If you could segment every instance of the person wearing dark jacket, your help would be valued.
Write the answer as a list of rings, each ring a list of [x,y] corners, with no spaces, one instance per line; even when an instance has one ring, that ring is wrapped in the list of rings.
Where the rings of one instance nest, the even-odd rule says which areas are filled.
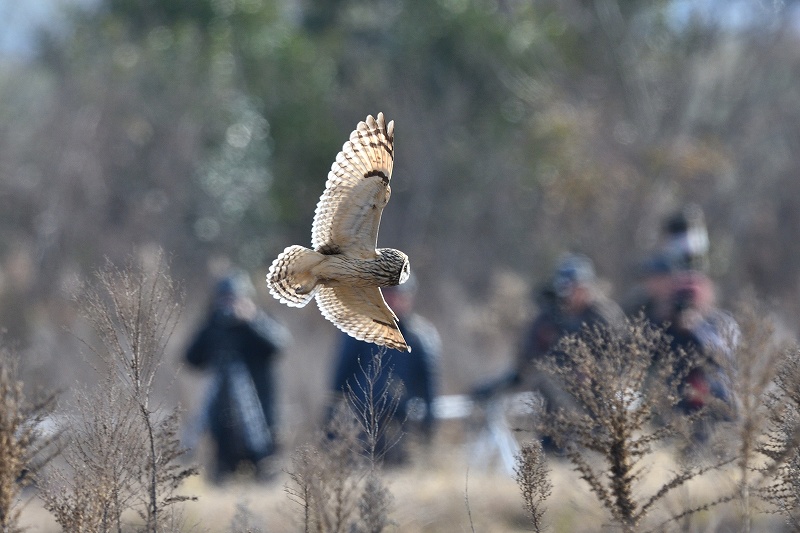
[[[341,334],[331,388],[335,396],[327,414],[330,419],[336,406],[342,399],[362,405],[369,401],[380,408],[385,405],[391,409],[380,397],[385,390],[396,399],[396,407],[390,420],[385,420],[404,433],[412,433],[426,441],[432,437],[435,421],[433,403],[438,387],[438,371],[441,347],[441,342],[436,328],[424,318],[412,312],[415,283],[411,280],[397,287],[381,288],[387,304],[396,312],[401,332],[411,348],[411,353],[382,348],[346,335]],[[389,464],[399,464],[408,459],[403,437],[395,443],[390,437],[389,442],[381,442],[379,453]],[[372,398],[368,398],[369,391],[373,391]]]
[[[568,354],[554,350],[559,341],[566,336],[580,333],[583,328],[599,327],[620,328],[624,320],[623,312],[615,302],[601,294],[598,288],[593,264],[588,257],[578,254],[569,254],[560,261],[552,278],[539,290],[536,299],[540,310],[523,337],[515,362],[511,368],[499,376],[478,384],[471,393],[476,399],[485,400],[496,394],[515,390],[537,392],[541,397],[548,412],[555,412],[561,409],[576,409],[574,399],[564,389],[558,377],[542,371],[537,366],[537,362],[553,355],[557,365],[563,365]],[[557,449],[549,436],[543,435],[542,442],[546,449]]]
[[[277,428],[275,370],[278,356],[288,340],[288,334],[284,328],[257,307],[252,299],[254,289],[246,272],[235,271],[220,280],[216,286],[209,314],[187,350],[186,361],[194,367],[214,373],[195,433],[208,429],[215,445],[215,458],[214,479],[220,481],[228,474],[235,472],[242,462],[250,463],[259,471],[261,461],[275,452],[277,448],[276,432]]]
[[[599,293],[596,286],[596,279],[593,264],[587,257],[577,254],[570,254],[561,260],[552,279],[539,290],[536,299],[539,311],[523,337],[515,364],[504,374],[477,387],[474,392],[478,396],[485,396],[513,388],[539,391],[551,409],[561,404],[561,395],[551,385],[549,378],[536,371],[534,363],[549,354],[560,339],[568,335],[579,333],[583,327],[601,326],[606,327],[620,327],[624,319],[622,311],[617,304]],[[557,359],[565,354],[554,353]]]
[[[699,206],[689,204],[664,220],[660,246],[641,266],[641,282],[627,309],[630,316],[641,314],[655,326],[662,329],[669,339],[674,362],[671,380],[678,378],[681,398],[676,408],[679,413],[695,415],[695,440],[706,440],[715,421],[735,419],[737,415],[738,401],[732,384],[736,373],[735,354],[740,334],[739,326],[731,314],[717,307],[716,286],[708,275],[709,261],[709,242],[703,213]],[[659,361],[661,354],[654,353],[654,364]]]
[[[682,271],[675,274],[675,289],[672,299],[672,313],[662,326],[670,341],[671,350],[676,357],[673,375],[681,378],[680,387],[681,400],[677,406],[678,413],[691,414],[702,410],[702,416],[696,420],[693,429],[693,437],[697,442],[707,441],[715,422],[734,420],[738,415],[738,401],[733,384],[736,372],[735,355],[741,332],[738,324],[732,315],[716,306],[713,282],[703,273],[696,271]]]

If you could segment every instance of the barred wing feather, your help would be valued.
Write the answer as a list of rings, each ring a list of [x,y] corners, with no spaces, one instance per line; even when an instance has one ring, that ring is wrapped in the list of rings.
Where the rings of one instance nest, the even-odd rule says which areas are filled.
[[[379,288],[375,287],[360,287],[338,286],[332,287],[322,286],[316,293],[317,304],[323,316],[332,322],[338,328],[355,338],[402,351],[410,351],[399,329],[396,316],[385,302]]]
[[[345,251],[365,258],[374,257],[382,211],[390,196],[389,184],[393,166],[393,139],[394,121],[386,123],[382,112],[376,117],[368,116],[366,120],[359,123],[338,155],[329,172],[326,187],[317,205],[312,228],[312,245],[314,249],[323,253],[338,253]]]

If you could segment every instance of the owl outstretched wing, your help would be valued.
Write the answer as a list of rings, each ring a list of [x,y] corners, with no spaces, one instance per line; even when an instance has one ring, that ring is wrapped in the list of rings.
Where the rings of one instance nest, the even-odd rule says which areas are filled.
[[[362,340],[402,351],[411,351],[399,329],[396,316],[385,302],[378,287],[322,286],[315,295],[320,312],[339,329],[356,338]]]
[[[382,112],[376,117],[368,116],[365,121],[360,122],[338,155],[329,172],[326,187],[317,205],[312,228],[312,245],[315,250],[328,254],[346,252],[365,258],[374,257],[382,211],[390,196],[389,183],[393,166],[393,139],[394,121],[386,123]]]

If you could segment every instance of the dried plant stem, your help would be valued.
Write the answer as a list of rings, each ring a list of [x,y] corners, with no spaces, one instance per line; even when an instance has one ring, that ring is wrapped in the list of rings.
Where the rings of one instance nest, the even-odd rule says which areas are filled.
[[[759,446],[759,452],[769,458],[769,462],[759,473],[770,481],[760,492],[760,496],[772,504],[794,530],[800,530],[800,346],[794,345],[785,350],[783,360],[776,373],[775,382],[775,390],[768,394],[769,422],[766,441]]]
[[[563,388],[575,401],[575,408],[544,414],[539,425],[543,434],[551,435],[564,450],[566,456],[612,518],[626,532],[639,531],[653,506],[670,492],[702,474],[701,470],[687,468],[650,495],[644,494],[637,486],[647,468],[655,444],[680,433],[680,422],[671,416],[664,416],[660,426],[653,423],[656,413],[670,413],[679,401],[677,386],[679,379],[674,377],[674,355],[663,332],[640,317],[628,321],[622,329],[592,328],[562,339],[555,349],[559,356],[544,363],[540,370],[556,378]],[[596,457],[603,459],[600,467],[593,467]]]
[[[345,397],[359,423],[364,436],[364,452],[372,469],[378,468],[382,463],[387,453],[398,444],[403,435],[395,426],[395,415],[399,406],[401,391],[394,384],[391,370],[385,367],[386,348],[382,348],[375,352],[369,362],[359,361],[362,376],[347,384],[347,391]]]
[[[539,440],[524,444],[517,459],[517,466],[515,470],[516,479],[522,493],[524,506],[531,520],[531,525],[536,533],[540,533],[545,530],[544,517],[546,510],[544,504],[552,491],[552,484],[548,479],[549,471],[546,465],[543,448]]]
[[[391,523],[389,516],[393,497],[384,483],[380,473],[380,467],[387,451],[398,439],[389,428],[398,405],[398,399],[392,394],[391,379],[382,382],[385,370],[380,352],[367,364],[362,367],[364,375],[350,385],[345,397],[336,407],[326,429],[316,443],[299,447],[292,459],[292,469],[289,474],[292,484],[284,488],[290,499],[301,506],[304,532],[382,533]]]
[[[54,453],[55,436],[47,436],[42,433],[41,424],[52,411],[54,404],[54,396],[49,396],[38,402],[29,401],[23,391],[23,384],[18,375],[18,359],[15,353],[4,346],[0,346],[0,533],[15,533],[21,531],[18,524],[19,514],[18,506],[21,490],[35,480],[39,471],[52,457]]]
[[[54,471],[43,491],[46,504],[65,530],[78,531],[95,523],[106,532],[112,523],[119,532],[124,529],[122,514],[131,509],[142,518],[144,531],[151,533],[168,530],[176,525],[164,513],[174,504],[191,498],[174,494],[182,480],[197,473],[195,467],[181,468],[176,461],[184,452],[179,443],[177,409],[168,412],[152,408],[154,383],[181,312],[176,286],[168,275],[165,262],[159,252],[149,267],[130,264],[121,270],[109,264],[96,274],[96,282],[85,291],[80,302],[82,310],[96,336],[96,342],[81,339],[95,357],[93,363],[100,377],[94,390],[79,390],[72,410],[64,414],[72,435],[65,452],[66,469]]]
[[[729,370],[739,404],[738,420],[735,426],[738,445],[738,473],[737,496],[741,514],[741,532],[746,533],[752,531],[755,500],[763,490],[764,485],[771,483],[769,479],[770,472],[774,472],[783,461],[782,454],[769,455],[760,441],[767,430],[765,422],[770,419],[769,408],[781,408],[769,400],[779,366],[787,351],[787,346],[776,338],[773,317],[762,307],[752,299],[738,304],[736,313],[741,332],[735,342],[733,368]]]
[[[469,499],[469,470],[468,468],[465,477],[465,492],[464,496],[466,509],[470,526],[470,530],[475,533],[475,529]]]

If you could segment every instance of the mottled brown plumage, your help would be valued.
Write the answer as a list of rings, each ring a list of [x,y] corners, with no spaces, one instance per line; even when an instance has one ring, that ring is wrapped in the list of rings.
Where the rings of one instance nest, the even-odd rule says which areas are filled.
[[[272,295],[289,306],[303,307],[314,297],[323,316],[347,334],[365,341],[401,350],[410,350],[398,328],[397,317],[385,302],[379,288],[403,283],[409,276],[408,256],[396,249],[376,248],[381,215],[391,193],[389,185],[393,166],[393,121],[386,124],[383,114],[379,113],[376,119],[370,116],[353,131],[332,165],[324,191],[317,205],[312,227],[312,249],[296,245],[288,246],[271,265],[266,279]]]

